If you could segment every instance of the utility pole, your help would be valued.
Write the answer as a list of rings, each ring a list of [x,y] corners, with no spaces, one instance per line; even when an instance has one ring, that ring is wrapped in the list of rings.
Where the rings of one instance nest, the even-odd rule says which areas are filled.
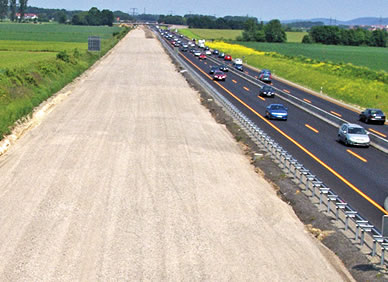
[[[137,8],[130,8],[130,9],[132,12],[133,18],[137,13]]]

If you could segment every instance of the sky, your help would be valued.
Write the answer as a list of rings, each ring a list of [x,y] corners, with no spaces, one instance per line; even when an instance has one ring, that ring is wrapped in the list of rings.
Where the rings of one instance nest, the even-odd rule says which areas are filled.
[[[249,15],[265,21],[276,18],[281,20],[300,19],[323,18],[330,18],[340,20],[349,20],[361,17],[379,17],[388,18],[388,0],[283,0],[224,0],[220,1],[206,0],[97,0],[29,0],[27,5],[44,8],[54,8],[70,10],[88,10],[92,7],[96,7],[101,10],[108,9],[113,11],[118,10],[132,14],[133,10],[132,8],[136,8],[136,13],[159,14],[174,14],[178,15],[193,14],[214,15],[217,17],[222,17],[227,15],[238,16],[244,16]]]

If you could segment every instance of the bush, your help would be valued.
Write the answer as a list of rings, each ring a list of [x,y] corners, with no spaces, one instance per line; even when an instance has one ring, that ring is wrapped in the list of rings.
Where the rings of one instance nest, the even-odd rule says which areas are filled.
[[[62,51],[58,53],[56,57],[58,59],[68,63],[69,61],[70,63],[70,57],[67,53],[66,51]]]
[[[308,34],[304,36],[302,40],[302,43],[307,44],[312,44],[313,42],[313,41],[310,35],[309,36]]]

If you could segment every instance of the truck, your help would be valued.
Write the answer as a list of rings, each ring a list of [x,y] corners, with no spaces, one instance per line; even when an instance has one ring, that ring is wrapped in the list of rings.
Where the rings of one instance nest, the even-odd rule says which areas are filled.
[[[200,39],[199,41],[198,39],[198,45],[200,48],[204,48],[205,46],[205,40],[204,39]]]

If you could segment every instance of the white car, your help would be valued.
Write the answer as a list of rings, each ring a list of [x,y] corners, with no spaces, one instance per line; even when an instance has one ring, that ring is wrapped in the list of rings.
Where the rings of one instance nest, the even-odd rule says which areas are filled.
[[[237,65],[242,65],[243,61],[242,63],[242,59],[238,58],[237,57],[234,61],[234,64]]]
[[[205,53],[207,55],[211,55],[211,51],[210,50],[206,50]]]
[[[194,55],[198,57],[200,56],[201,52],[202,51],[196,50],[195,49]]]
[[[370,143],[369,133],[361,126],[357,124],[345,123],[344,122],[339,129],[338,134],[338,140],[339,142],[343,142],[346,146],[354,145],[355,146],[362,146],[369,147]]]

